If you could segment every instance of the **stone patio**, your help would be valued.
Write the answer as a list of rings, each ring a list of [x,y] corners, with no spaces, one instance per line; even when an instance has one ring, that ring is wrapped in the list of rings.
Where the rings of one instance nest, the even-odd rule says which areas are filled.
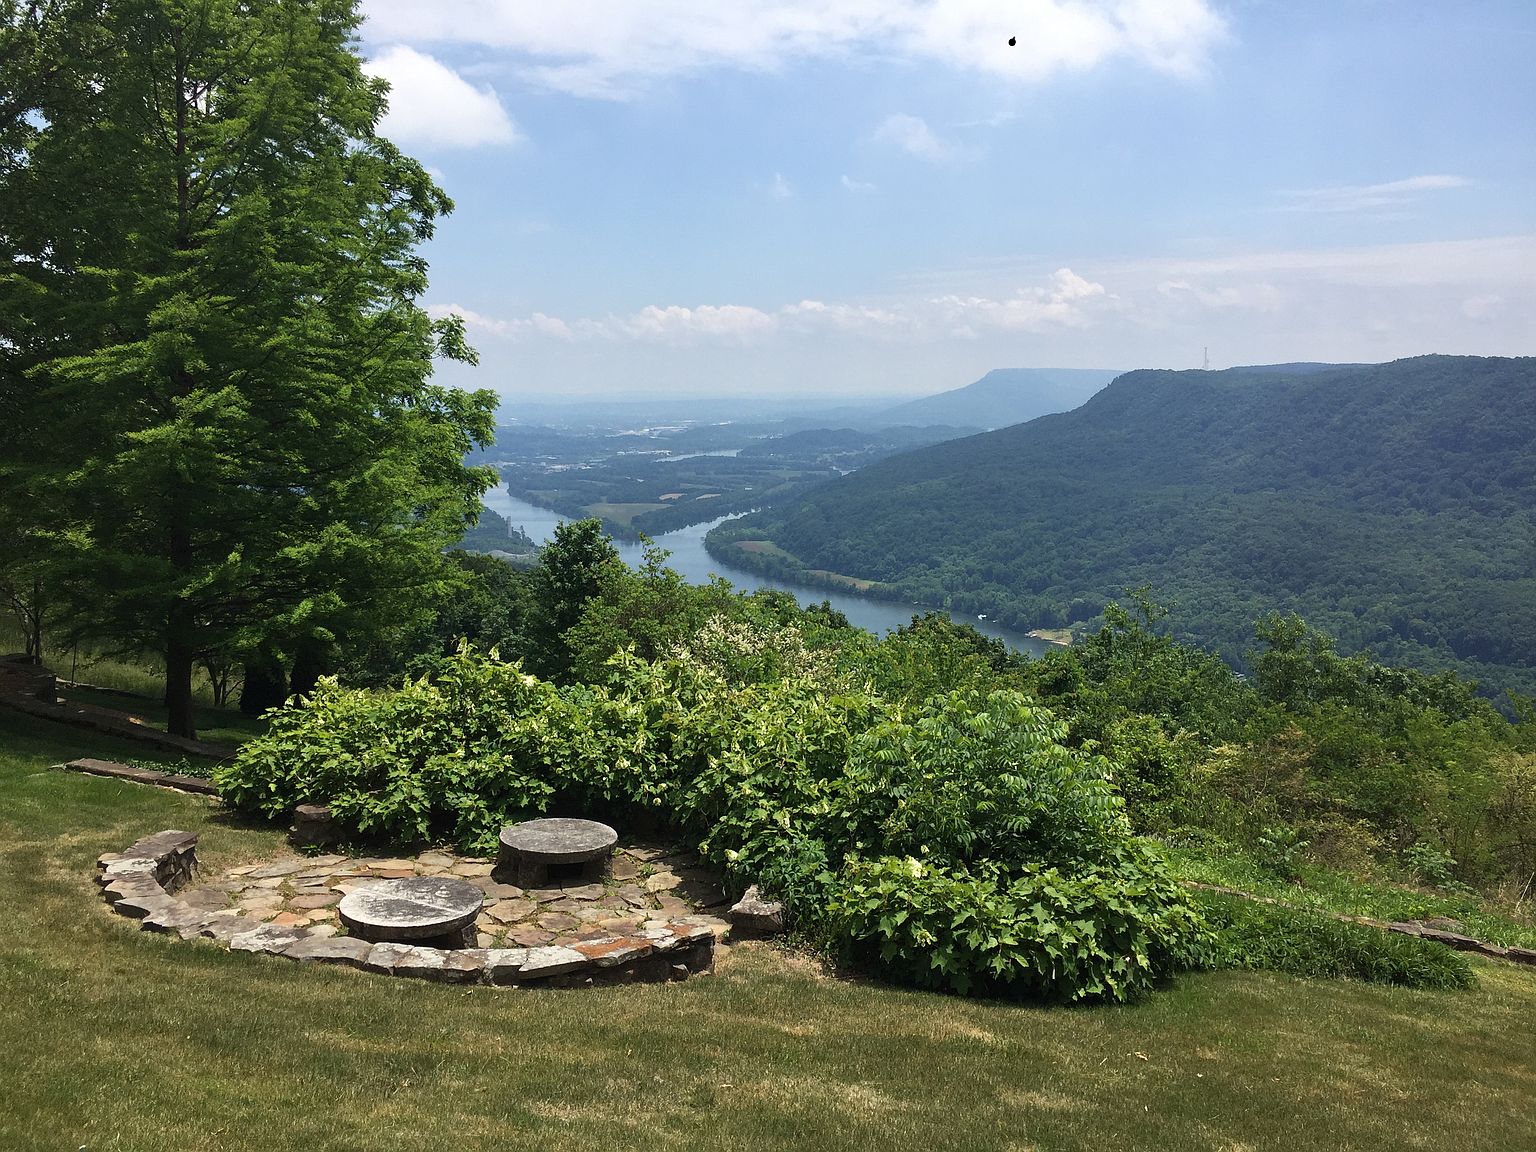
[[[341,933],[336,907],[345,894],[374,881],[415,876],[451,876],[465,879],[485,891],[488,900],[475,923],[478,948],[525,948],[573,945],[662,927],[672,921],[708,927],[718,939],[727,933],[726,904],[718,878],[700,866],[697,855],[655,844],[621,843],[613,855],[611,879],[603,883],[581,882],[527,890],[492,878],[493,861],[436,850],[399,858],[292,855],[234,868],[181,890],[176,898],[194,908],[208,911],[231,910],[280,928],[307,928],[309,937],[333,937]]]

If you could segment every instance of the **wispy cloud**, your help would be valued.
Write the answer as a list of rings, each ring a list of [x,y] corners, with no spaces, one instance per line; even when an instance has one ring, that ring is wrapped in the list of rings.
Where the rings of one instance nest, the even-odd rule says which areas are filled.
[[[945,163],[960,157],[963,153],[959,147],[939,138],[923,119],[906,114],[894,114],[887,117],[874,131],[871,138],[877,143],[891,145],[908,154],[931,163]]]
[[[794,198],[795,193],[793,188],[781,173],[776,172],[769,187],[769,195],[773,198],[779,200],[786,200]]]
[[[365,71],[390,83],[389,109],[380,126],[380,134],[403,145],[428,148],[466,148],[492,144],[511,144],[520,136],[495,91],[491,87],[476,88],[438,60],[403,45],[395,45],[379,53],[365,64]]]
[[[1079,347],[1087,331],[1104,357],[1128,364],[1170,341],[1224,343],[1234,363],[1287,349],[1297,358],[1370,359],[1475,346],[1517,355],[1530,347],[1524,319],[1536,306],[1536,234],[1463,241],[1240,253],[1225,256],[1107,263],[1079,270],[963,272],[970,284],[937,284],[892,300],[802,300],[772,308],[741,304],[655,305],[600,317],[560,318],[541,313],[503,320],[455,304],[433,307],[433,315],[460,314],[474,335],[533,347],[643,345],[706,349],[781,347],[823,348],[838,340],[880,359],[876,347],[996,346],[1021,338],[1061,349]]]
[[[1285,208],[1292,211],[1337,213],[1399,208],[1418,200],[1428,193],[1465,187],[1471,184],[1470,180],[1456,175],[1430,174],[1370,185],[1351,185],[1280,191]]]
[[[538,312],[524,318],[498,319],[456,304],[431,306],[428,311],[436,317],[459,314],[472,332],[493,337],[517,339],[540,337],[566,342],[621,341],[683,345],[702,343],[747,344],[778,335],[838,334],[897,341],[975,338],[985,333],[1032,332],[1090,326],[1102,306],[1117,303],[1102,285],[1061,267],[1038,285],[1021,287],[1001,297],[953,294],[886,304],[803,300],[769,311],[746,305],[649,306],[628,314],[565,321]]]
[[[719,68],[769,72],[801,59],[863,55],[928,61],[1009,81],[1031,82],[1124,59],[1179,77],[1197,76],[1227,32],[1212,0],[1027,0],[1015,6],[980,0],[659,0],[641,5],[633,0],[563,0],[559,3],[530,3],[526,0],[441,0],[426,6],[415,0],[364,0],[365,34],[375,42],[471,44],[501,52],[520,75],[553,89],[590,97],[627,98],[652,81]]]
[[[872,193],[878,190],[875,184],[854,179],[844,173],[841,177],[841,183],[844,188],[851,193],[860,194]]]

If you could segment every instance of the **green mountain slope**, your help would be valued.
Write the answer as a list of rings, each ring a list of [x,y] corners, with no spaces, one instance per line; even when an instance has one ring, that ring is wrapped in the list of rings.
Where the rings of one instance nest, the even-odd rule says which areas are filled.
[[[875,583],[874,592],[989,615],[1015,627],[1057,627],[1096,616],[1105,600],[1145,583],[1171,608],[1174,628],[1240,660],[1256,618],[1272,610],[1297,611],[1353,649],[1430,669],[1455,667],[1495,686],[1536,687],[1536,360],[1434,356],[1372,366],[1345,366],[1307,371],[1131,372],[1075,411],[893,457],[716,532],[710,546],[721,560],[833,581],[842,576]],[[736,547],[753,539],[777,546]]]
[[[1075,409],[1120,374],[1116,371],[1093,369],[1015,369],[995,369],[971,385],[904,403],[865,418],[862,423],[876,425],[947,425],[998,428],[1031,420],[1047,414]]]

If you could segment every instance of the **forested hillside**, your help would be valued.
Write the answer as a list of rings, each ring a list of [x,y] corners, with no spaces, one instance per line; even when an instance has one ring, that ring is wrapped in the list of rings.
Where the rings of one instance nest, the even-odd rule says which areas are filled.
[[[790,503],[716,530],[711,549],[731,563],[873,580],[884,594],[991,615],[1015,627],[1059,626],[1096,618],[1105,601],[1143,584],[1171,606],[1173,628],[1239,661],[1251,645],[1254,621],[1273,610],[1298,612],[1351,649],[1430,669],[1454,667],[1492,687],[1536,687],[1536,359],[1437,357],[1308,371],[1132,372],[1118,378],[1079,410],[893,457]],[[778,549],[736,547],[749,540],[771,541]]]
[[[926,425],[943,424],[995,428],[1028,421],[1050,413],[1066,411],[1079,406],[1118,375],[1117,371],[1094,369],[1013,369],[994,369],[969,386],[914,400],[883,411],[869,421],[877,425]]]

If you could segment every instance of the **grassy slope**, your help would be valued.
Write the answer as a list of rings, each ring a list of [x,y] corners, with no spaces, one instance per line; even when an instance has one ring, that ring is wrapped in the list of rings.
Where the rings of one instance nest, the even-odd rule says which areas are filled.
[[[1164,847],[1174,871],[1182,879],[1234,888],[1253,895],[1276,899],[1295,906],[1315,908],[1326,912],[1391,920],[1446,918],[1460,921],[1469,935],[1494,944],[1536,948],[1536,913],[1528,899],[1484,900],[1474,893],[1409,887],[1387,882],[1369,882],[1339,871],[1303,864],[1300,885],[1279,880],[1248,860],[1232,855],[1212,855],[1193,847]]]
[[[265,730],[266,722],[259,718],[246,716],[231,709],[216,709],[206,704],[195,704],[193,711],[198,738],[210,742],[236,745]],[[161,731],[166,730],[167,710],[160,700],[147,697],[131,698],[83,689],[63,688],[59,694],[65,700],[121,712]],[[137,758],[174,758],[174,754],[141,750]]]
[[[7,1149],[500,1149],[634,1145],[648,1148],[1323,1149],[1421,1146],[1530,1147],[1536,1140],[1536,1061],[1528,1025],[1536,1009],[1536,972],[1482,963],[1475,992],[1432,994],[1229,973],[1191,977],[1132,1009],[1050,1010],[959,1000],[826,979],[806,964],[760,947],[737,947],[716,976],[679,985],[565,993],[461,989],[296,965],[138,933],[106,912],[91,881],[95,855],[165,826],[202,831],[204,860],[215,867],[278,850],[274,832],[233,826],[196,798],[45,770],[67,754],[129,754],[110,742],[0,713],[0,1085],[0,1147]]]

